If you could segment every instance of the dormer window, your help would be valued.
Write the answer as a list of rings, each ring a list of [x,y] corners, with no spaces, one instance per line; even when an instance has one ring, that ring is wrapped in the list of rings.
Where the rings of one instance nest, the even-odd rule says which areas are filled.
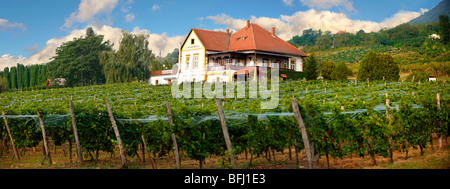
[[[237,41],[241,38],[239,37],[235,39],[237,40],[235,41]]]
[[[245,36],[244,38],[243,36],[243,40],[244,40],[249,36]]]

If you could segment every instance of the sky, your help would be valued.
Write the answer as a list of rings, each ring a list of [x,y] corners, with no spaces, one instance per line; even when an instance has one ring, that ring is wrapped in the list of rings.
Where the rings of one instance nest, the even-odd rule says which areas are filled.
[[[118,49],[122,29],[134,33],[144,33],[149,35],[149,48],[158,56],[164,56],[180,46],[191,28],[196,28],[221,31],[228,29],[236,31],[243,27],[247,19],[269,30],[275,26],[277,35],[281,38],[287,40],[296,35],[301,35],[303,30],[311,28],[318,30],[336,32],[342,30],[350,32],[356,32],[362,29],[366,32],[378,31],[383,28],[391,28],[415,18],[437,5],[441,0],[269,0],[204,0],[200,1],[172,0],[57,0],[0,0],[0,70],[20,63],[26,65],[46,63],[55,55],[55,49],[65,42],[84,36],[86,27],[93,27],[95,34],[104,35],[104,40],[109,40],[115,44],[113,48]]]

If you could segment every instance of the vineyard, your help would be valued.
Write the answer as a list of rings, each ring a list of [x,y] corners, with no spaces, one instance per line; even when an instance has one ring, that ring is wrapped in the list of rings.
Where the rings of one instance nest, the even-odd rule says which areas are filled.
[[[293,148],[297,152],[305,149],[298,123],[294,117],[292,101],[296,98],[315,157],[323,157],[335,159],[358,155],[371,157],[373,164],[377,165],[376,156],[392,157],[393,152],[407,153],[413,149],[419,149],[422,154],[433,135],[438,136],[443,146],[447,147],[447,137],[449,133],[450,87],[446,82],[425,82],[421,83],[372,81],[349,81],[343,82],[331,81],[291,81],[280,83],[280,98],[278,107],[270,110],[260,109],[262,98],[248,98],[250,85],[246,85],[246,98],[222,98],[221,100],[234,155],[250,155],[248,163],[236,165],[238,169],[252,167],[254,158],[262,156],[275,159],[275,153]],[[75,140],[79,140],[84,159],[98,162],[99,152],[114,155],[117,146],[123,146],[123,156],[134,157],[147,153],[151,157],[170,157],[174,149],[173,135],[183,160],[188,159],[198,161],[200,167],[210,156],[221,157],[222,161],[216,168],[232,168],[222,129],[217,105],[214,99],[200,98],[173,98],[170,86],[150,86],[143,82],[128,83],[70,88],[62,88],[19,92],[1,93],[0,103],[5,113],[0,121],[1,159],[7,153],[13,153],[13,148],[20,149],[37,147],[49,142],[59,147],[67,142],[75,145]],[[119,141],[113,126],[113,119],[122,140]],[[17,153],[12,161],[28,158]],[[166,102],[170,102],[171,116],[167,114]],[[106,101],[110,102],[112,118],[109,114]],[[72,123],[75,119],[78,130],[74,132]],[[71,116],[70,102],[73,102],[73,116]],[[47,138],[43,140],[43,127]],[[14,146],[9,138],[13,138]]]

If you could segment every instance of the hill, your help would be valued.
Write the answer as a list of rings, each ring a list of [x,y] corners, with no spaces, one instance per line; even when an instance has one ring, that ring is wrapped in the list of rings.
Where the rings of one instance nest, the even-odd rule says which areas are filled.
[[[430,10],[426,12],[422,15],[414,19],[407,23],[413,24],[422,23],[429,23],[439,21],[439,15],[448,15],[450,18],[450,0],[444,0],[440,2],[435,6],[435,7]]]
[[[432,34],[439,33],[439,29],[438,22],[427,23],[411,24],[407,23],[391,28],[383,29],[377,32],[373,32],[367,33],[362,30],[355,33],[332,34],[329,30],[324,32],[310,29],[304,31],[302,36],[294,36],[289,42],[293,45],[298,47],[308,54],[314,54],[320,63],[324,61],[330,60],[336,64],[340,62],[346,63],[355,75],[358,71],[359,63],[366,54],[371,51],[390,54],[399,65],[401,78],[402,79],[406,78],[410,73],[415,73],[420,72],[426,74],[434,74],[441,78],[448,81],[450,73],[450,44],[443,43],[439,40],[428,37]]]

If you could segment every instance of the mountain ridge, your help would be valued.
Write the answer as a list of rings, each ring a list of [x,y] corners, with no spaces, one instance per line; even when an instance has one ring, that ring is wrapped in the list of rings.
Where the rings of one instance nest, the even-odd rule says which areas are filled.
[[[435,22],[439,21],[439,15],[443,15],[441,14],[448,15],[450,18],[450,0],[443,0],[440,2],[434,7],[420,16],[408,22],[410,24],[426,23]]]

